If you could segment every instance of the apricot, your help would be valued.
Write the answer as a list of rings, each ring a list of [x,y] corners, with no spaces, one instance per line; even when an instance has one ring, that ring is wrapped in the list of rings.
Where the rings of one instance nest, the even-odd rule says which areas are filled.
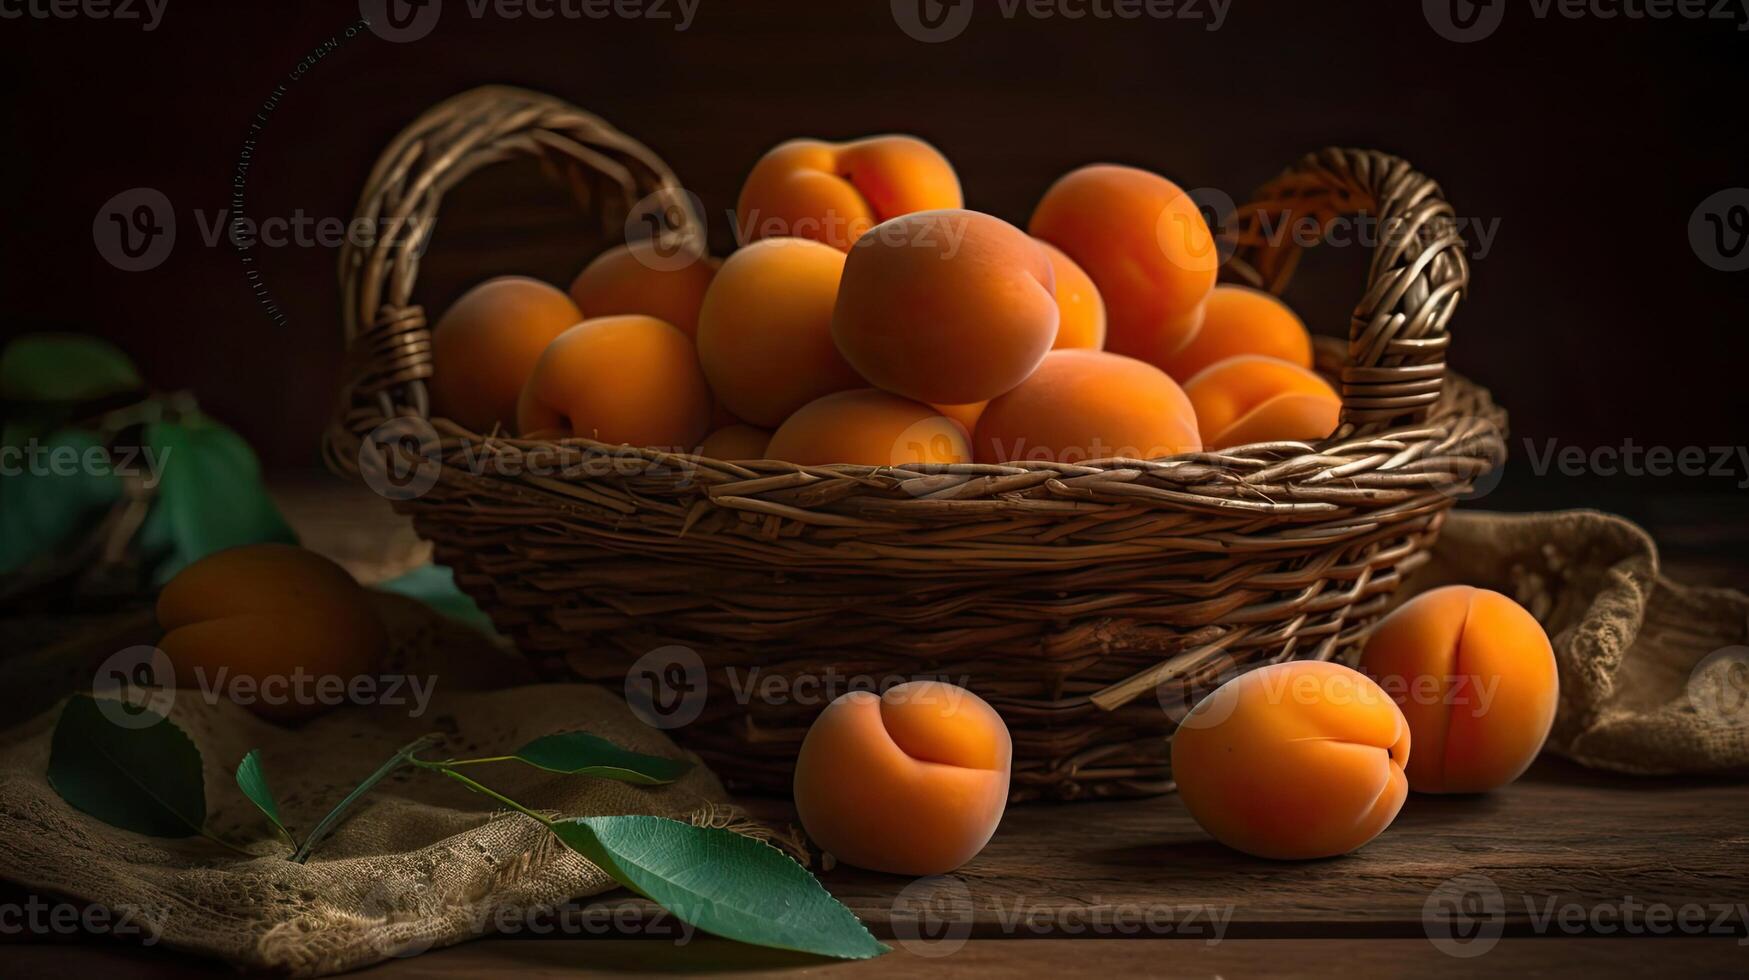
[[[1492,591],[1459,585],[1433,589],[1405,602],[1379,623],[1364,650],[1359,666],[1398,702],[1413,734],[1418,751],[1406,770],[1410,787],[1420,793],[1465,793],[1487,791],[1513,782],[1533,762],[1551,728],[1559,697],[1558,672],[1550,641],[1537,619],[1510,598]]]
[[[824,244],[800,238],[772,238],[744,247],[729,257],[706,293],[699,317],[698,342],[700,360],[713,391],[726,409],[743,422],[773,428],[806,403],[827,394],[865,384],[836,348],[830,330],[846,255]]]
[[[507,426],[515,420],[518,395],[544,350],[558,335],[584,319],[567,294],[543,282],[517,275],[490,279],[470,289],[443,313],[432,332],[433,373],[428,383],[434,412],[476,432],[489,432],[500,423]]]
[[[1339,422],[1341,403],[1334,389],[1317,374],[1294,363],[1260,355],[1242,355],[1217,362],[1185,382],[1183,389],[1194,407],[1204,446],[1212,450],[1271,441],[1313,441],[1330,436]]]
[[[1185,347],[1168,356],[1159,365],[1181,383],[1219,361],[1239,355],[1263,355],[1287,361],[1309,370],[1313,364],[1311,338],[1303,322],[1283,301],[1269,293],[1238,285],[1218,285],[1204,302],[1202,322]]]
[[[660,255],[651,241],[641,241],[610,248],[591,261],[572,282],[568,293],[584,318],[640,313],[671,324],[692,339],[696,334],[698,314],[706,291],[721,263],[705,255],[673,257]]]
[[[1182,800],[1196,822],[1220,842],[1239,851],[1265,858],[1306,859],[1344,854],[1363,846],[1390,825],[1405,801],[1408,790],[1403,768],[1410,758],[1411,729],[1393,700],[1368,677],[1342,665],[1321,661],[1287,661],[1252,670],[1222,685],[1188,713],[1171,740],[1171,768]]]
[[[959,423],[965,430],[968,436],[974,431],[978,420],[988,405],[988,400],[958,405],[931,405],[937,412]]]
[[[1190,400],[1174,381],[1162,371],[1144,362],[1104,351],[1073,349],[1051,351],[1032,375],[1013,390],[992,400],[978,419],[972,444],[976,461],[984,463],[1043,460],[1072,463],[1112,457],[1152,459],[1200,450],[1202,445]]]
[[[300,547],[266,542],[219,551],[184,567],[162,590],[156,604],[157,623],[167,632],[158,645],[173,666],[178,685],[186,688],[221,689],[248,695],[245,706],[264,717],[286,722],[310,716],[325,708],[325,699],[312,696],[338,678],[344,683],[375,670],[387,648],[387,634],[369,602],[368,594],[339,564]]]
[[[663,321],[644,315],[621,315],[586,320],[557,337],[539,359],[518,403],[517,430],[527,434],[558,429],[602,442],[685,451],[697,445],[709,426],[712,399],[693,345],[681,331]]]
[[[1059,327],[1053,349],[1076,348],[1102,349],[1106,334],[1106,314],[1104,304],[1093,281],[1082,268],[1054,245],[1038,239],[1052,266],[1055,284],[1054,295],[1059,311]]]
[[[1083,167],[1065,175],[1049,188],[1035,209],[1029,227],[1032,234],[1060,248],[1090,276],[1104,302],[1107,318],[1106,349],[1161,365],[1193,336],[1198,318],[1196,311],[1215,284],[1219,258],[1213,237],[1195,201],[1169,179],[1138,168],[1102,164]]]
[[[917,211],[962,207],[963,201],[959,181],[950,163],[936,148],[918,138],[901,135],[883,135],[838,144],[809,139],[790,140],[771,149],[755,164],[740,193],[736,209],[740,241],[745,243],[773,237],[805,237],[846,252],[868,229],[891,218]]]
[[[840,860],[865,869],[915,876],[943,874],[959,868],[981,851],[996,830],[1005,809],[1013,751],[1007,726],[992,707],[972,692],[938,681],[917,681],[893,686],[881,695],[855,690],[832,701],[812,724],[798,754],[793,787],[796,810],[805,830],[817,845]]]
[[[1027,378],[1056,340],[1059,318],[1051,261],[1041,244],[1000,218],[965,210],[936,210],[905,215],[874,228],[860,240],[847,259],[832,323],[832,336],[848,362],[872,384],[910,399],[935,404],[964,404],[994,398]]]
[[[766,459],[767,448],[772,435],[770,431],[741,423],[737,423],[719,429],[709,434],[700,447],[699,454],[712,459],[727,460],[757,460]]]
[[[804,465],[848,464],[895,466],[910,463],[963,463],[972,460],[967,435],[960,425],[929,406],[874,389],[863,388],[827,395],[801,408],[775,431],[766,450],[769,458]]]

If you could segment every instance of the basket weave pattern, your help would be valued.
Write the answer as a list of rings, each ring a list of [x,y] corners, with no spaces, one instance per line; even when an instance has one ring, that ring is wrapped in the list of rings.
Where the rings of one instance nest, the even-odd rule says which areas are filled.
[[[678,645],[697,655],[696,719],[673,732],[734,786],[786,792],[798,743],[835,682],[938,676],[969,686],[1003,714],[1015,739],[1014,798],[1142,795],[1170,790],[1166,738],[1194,699],[1239,671],[1286,658],[1334,658],[1353,651],[1406,573],[1422,561],[1455,497],[1504,458],[1504,416],[1481,389],[1445,371],[1448,325],[1469,278],[1452,211],[1435,183],[1385,153],[1330,148],[1304,157],[1234,214],[1224,277],[1281,292],[1297,265],[1299,236],[1279,233],[1291,219],[1323,226],[1363,212],[1382,230],[1346,342],[1320,342],[1319,363],[1345,403],[1339,430],[1320,444],[1277,443],[1161,459],[885,467],[734,463],[575,439],[547,443],[472,432],[429,414],[423,381],[431,374],[429,327],[412,294],[421,243],[397,239],[341,255],[350,372],[324,445],[331,466],[352,475],[399,464],[427,473],[430,488],[396,501],[499,627],[546,671],[620,687],[640,656]],[[590,115],[544,95],[497,87],[467,92],[427,112],[386,151],[363,191],[363,217],[433,217],[447,188],[482,166],[518,155],[538,156],[607,227],[651,205],[667,222],[657,233],[685,246],[704,238],[677,180],[649,150]]]

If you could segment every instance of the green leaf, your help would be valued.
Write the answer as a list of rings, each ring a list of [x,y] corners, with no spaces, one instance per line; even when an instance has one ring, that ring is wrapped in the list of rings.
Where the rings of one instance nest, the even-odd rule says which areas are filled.
[[[206,814],[201,753],[177,725],[155,712],[116,701],[99,702],[93,697],[77,694],[66,702],[53,732],[47,774],[49,783],[68,804],[113,826],[151,836],[179,838],[202,834]]]
[[[16,401],[83,401],[143,388],[144,384],[132,360],[118,348],[98,338],[68,333],[44,333],[20,336],[8,343],[0,355],[0,398]]]
[[[78,429],[63,429],[38,440],[26,426],[9,423],[0,437],[5,467],[0,479],[0,573],[11,573],[36,559],[68,544],[103,515],[123,493],[120,480],[111,468],[104,447],[95,435]],[[101,466],[86,465],[100,459]]]
[[[283,823],[278,808],[276,799],[267,781],[258,749],[251,749],[239,763],[235,773],[236,783],[247,798],[267,817],[278,832],[296,848],[298,842]]]
[[[691,761],[647,755],[625,749],[604,738],[583,731],[545,736],[528,743],[506,757],[550,772],[587,775],[641,785],[659,785],[673,782],[693,767]],[[494,759],[452,760],[451,765],[484,761],[498,761]]]
[[[811,874],[776,848],[744,835],[653,816],[605,816],[557,820],[548,825],[560,839],[627,887],[662,906],[683,921],[718,936],[752,944],[848,959],[867,959],[889,951],[873,938],[856,916],[832,897]]]
[[[162,472],[157,501],[141,533],[142,543],[169,543],[170,551],[156,572],[162,583],[192,562],[225,548],[270,541],[296,543],[296,538],[265,489],[256,456],[246,442],[233,431],[203,415],[191,413],[178,422],[154,422],[145,427],[144,443],[154,448]]]
[[[391,580],[377,584],[375,588],[388,592],[403,595],[423,602],[445,616],[476,628],[490,635],[497,635],[495,626],[474,600],[456,585],[453,570],[446,566],[427,563]]]

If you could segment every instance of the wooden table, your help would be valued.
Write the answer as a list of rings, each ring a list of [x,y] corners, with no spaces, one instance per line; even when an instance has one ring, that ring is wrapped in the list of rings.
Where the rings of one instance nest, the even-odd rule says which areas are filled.
[[[1546,757],[1518,782],[1496,793],[1470,797],[1413,796],[1387,833],[1352,856],[1284,864],[1247,858],[1208,840],[1175,797],[1125,802],[1026,805],[1011,810],[987,850],[958,874],[917,881],[839,866],[820,875],[826,886],[896,948],[892,955],[864,963],[838,963],[680,935],[673,921],[645,901],[618,893],[575,905],[515,932],[383,965],[370,972],[384,977],[571,974],[583,969],[598,975],[873,976],[890,973],[1193,976],[1272,974],[1469,976],[1479,972],[1569,975],[1749,975],[1749,784],[1731,780],[1617,777]],[[297,484],[280,496],[309,543],[358,564],[394,565],[408,541],[374,501],[366,532],[349,496],[320,484]],[[165,951],[96,941],[7,946],[7,976],[175,976],[226,973],[222,967]],[[1709,580],[1743,582],[1742,563],[1725,571],[1715,562],[1700,566]],[[752,809],[774,820],[789,817],[782,801],[751,800]]]

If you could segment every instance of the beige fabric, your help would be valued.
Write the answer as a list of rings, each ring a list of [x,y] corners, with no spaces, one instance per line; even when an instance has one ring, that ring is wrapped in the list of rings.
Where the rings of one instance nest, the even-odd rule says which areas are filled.
[[[1461,583],[1495,589],[1525,605],[1546,627],[1556,652],[1561,682],[1560,706],[1547,749],[1590,766],[1637,774],[1704,773],[1749,768],[1749,596],[1736,590],[1687,586],[1660,575],[1656,545],[1642,529],[1625,519],[1594,511],[1515,514],[1453,512],[1431,562],[1412,579],[1407,594],[1440,584]]]
[[[434,773],[404,771],[378,785],[305,865],[284,860],[290,850],[241,794],[231,776],[239,758],[258,747],[286,823],[300,835],[398,748],[430,730],[444,732],[446,743],[425,757],[497,755],[535,737],[563,730],[589,730],[633,749],[659,755],[682,755],[664,735],[638,722],[615,692],[579,684],[527,685],[495,691],[468,691],[458,679],[525,678],[522,662],[468,629],[446,623],[412,600],[382,595],[380,605],[396,639],[394,660],[418,665],[409,672],[438,677],[427,711],[416,718],[408,707],[344,707],[293,730],[263,722],[241,708],[180,691],[169,713],[203,752],[210,829],[259,856],[247,861],[208,841],[157,839],[117,830],[66,805],[45,781],[50,735],[58,707],[5,734],[0,751],[0,875],[39,892],[96,901],[116,912],[117,932],[296,976],[322,975],[465,940],[559,903],[614,888],[610,879],[525,816],[504,814],[492,801]],[[511,762],[470,767],[470,776],[526,805],[569,815],[648,813],[754,830],[732,810],[717,779],[700,765],[670,787],[640,788],[612,781],[548,774]]]

